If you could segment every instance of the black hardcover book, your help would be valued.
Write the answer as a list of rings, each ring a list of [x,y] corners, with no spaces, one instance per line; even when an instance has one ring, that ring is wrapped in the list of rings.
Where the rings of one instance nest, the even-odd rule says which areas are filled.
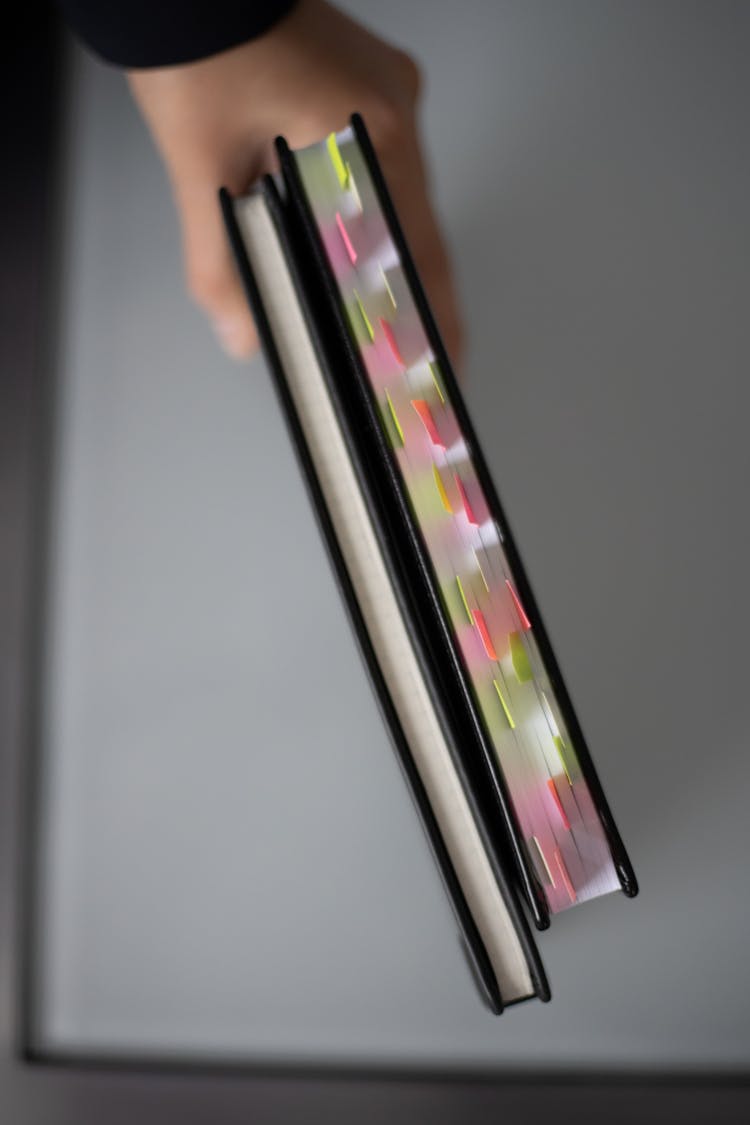
[[[277,141],[282,173],[237,200],[220,192],[227,230],[312,502],[375,691],[455,912],[474,974],[492,1011],[533,996],[549,999],[549,988],[523,905],[538,929],[545,929],[554,913],[619,888],[634,896],[637,882],[603,792],[455,377],[430,311],[363,122],[356,114],[347,128],[298,153]]]

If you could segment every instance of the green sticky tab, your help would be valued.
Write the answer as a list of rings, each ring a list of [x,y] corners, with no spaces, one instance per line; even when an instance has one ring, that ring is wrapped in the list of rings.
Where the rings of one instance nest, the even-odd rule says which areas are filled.
[[[397,306],[395,298],[385,270],[380,264],[379,266],[380,271],[384,286],[390,302],[394,310],[396,310]]]
[[[452,513],[452,508],[448,497],[437,465],[433,463],[433,473],[435,484],[443,506],[446,512]]]
[[[441,385],[441,378],[437,361],[430,361],[428,365],[436,391],[440,399],[441,403],[445,403],[444,394]]]
[[[400,445],[404,445],[404,436],[403,431],[396,413],[395,408],[388,390],[386,390],[386,398],[392,420],[400,441]]]
[[[354,178],[350,164],[347,162],[345,166],[349,189],[361,214],[363,211],[363,206],[360,194],[356,184]]]
[[[483,583],[486,591],[489,593],[490,589],[486,578],[476,549],[473,550],[474,556],[477,568]]]
[[[515,729],[515,724],[507,702],[497,681],[493,679],[493,683],[501,704],[510,729]]]
[[[371,342],[374,341],[374,330],[365,310],[360,297],[355,289],[354,296],[363,324]]]
[[[346,188],[348,183],[348,174],[339,149],[335,132],[332,132],[327,138],[326,144],[328,153],[340,184],[342,188]]]
[[[553,739],[558,755],[560,761],[569,785],[572,786],[572,782],[565,756],[565,743],[560,735],[555,735]]]
[[[460,578],[456,575],[456,583],[469,623],[473,625],[474,623],[474,619],[467,600]]]
[[[519,682],[522,683],[527,682],[532,679],[532,671],[528,655],[519,632],[513,631],[509,637],[511,657],[514,671]]]

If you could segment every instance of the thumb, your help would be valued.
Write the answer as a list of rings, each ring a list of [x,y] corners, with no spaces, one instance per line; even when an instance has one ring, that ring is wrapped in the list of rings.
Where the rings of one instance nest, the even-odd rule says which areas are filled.
[[[214,183],[207,183],[201,186],[195,185],[179,193],[178,206],[181,218],[186,277],[189,290],[196,303],[208,314],[217,337],[225,352],[234,358],[245,358],[257,350],[258,340],[248,305],[231,254]]]

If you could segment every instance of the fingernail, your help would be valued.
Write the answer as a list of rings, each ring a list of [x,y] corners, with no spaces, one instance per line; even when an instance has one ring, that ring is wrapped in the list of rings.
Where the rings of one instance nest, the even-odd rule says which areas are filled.
[[[247,352],[247,338],[246,326],[235,318],[223,318],[213,321],[214,331],[224,351],[230,356],[237,359],[244,358]]]

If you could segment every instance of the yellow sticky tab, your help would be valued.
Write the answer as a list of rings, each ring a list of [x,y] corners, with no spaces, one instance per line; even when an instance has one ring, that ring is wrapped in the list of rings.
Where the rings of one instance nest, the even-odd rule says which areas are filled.
[[[385,270],[381,264],[379,267],[385,289],[393,309],[396,310],[397,306],[395,298]]]
[[[438,493],[444,508],[448,513],[452,513],[452,509],[439,471],[437,465],[433,464],[433,474]]]
[[[374,331],[371,323],[367,315],[360,297],[355,289],[354,295],[361,317],[368,335],[371,342],[374,341]]]
[[[386,390],[386,397],[392,420],[402,445],[404,444],[404,436],[403,431],[396,413],[395,408],[388,390]]]
[[[327,138],[326,144],[328,153],[340,184],[342,188],[346,188],[348,183],[348,175],[347,168],[344,163],[339,149],[335,132],[332,132]]]
[[[572,782],[565,756],[565,745],[561,735],[555,735],[553,739],[558,755],[560,761],[569,785],[572,786]]]
[[[515,729],[516,725],[514,721],[507,702],[497,681],[493,679],[493,683],[501,704],[510,729]]]
[[[522,683],[527,682],[532,679],[532,671],[528,655],[519,632],[513,631],[509,637],[511,657],[514,671],[519,682]]]
[[[476,549],[474,549],[474,556],[478,571],[482,579],[486,591],[489,593],[489,586],[486,578]]]
[[[445,402],[443,391],[441,385],[441,380],[439,372],[439,367],[436,361],[430,361],[428,365],[436,391],[440,399],[441,403]]]
[[[474,619],[468,604],[460,578],[456,575],[456,582],[459,593],[465,610],[470,624],[474,625]]]
[[[345,168],[347,179],[349,189],[361,214],[363,211],[363,207],[361,198],[353,176],[352,170],[350,165],[347,161]]]

